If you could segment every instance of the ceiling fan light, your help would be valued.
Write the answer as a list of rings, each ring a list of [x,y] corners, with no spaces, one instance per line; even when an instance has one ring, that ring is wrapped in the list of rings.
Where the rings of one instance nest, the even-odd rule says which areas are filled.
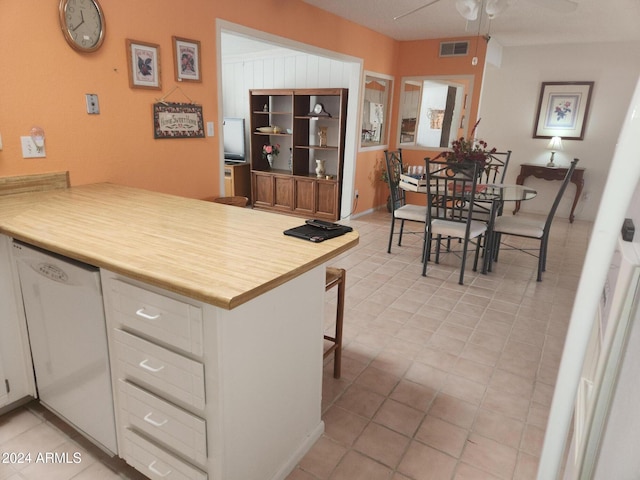
[[[480,0],[457,0],[455,5],[457,10],[460,14],[464,18],[469,21],[473,21],[477,19],[480,4]]]
[[[494,19],[507,9],[510,4],[510,0],[487,0],[485,8],[487,14],[490,19]]]

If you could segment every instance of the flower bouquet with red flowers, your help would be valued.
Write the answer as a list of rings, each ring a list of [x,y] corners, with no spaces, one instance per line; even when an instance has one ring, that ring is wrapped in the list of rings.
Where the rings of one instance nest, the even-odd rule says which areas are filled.
[[[495,147],[491,149],[488,148],[488,143],[483,140],[474,138],[474,133],[480,121],[479,119],[474,126],[468,139],[461,137],[453,141],[451,145],[451,150],[442,152],[434,159],[442,158],[451,163],[458,163],[466,161],[474,161],[479,163],[479,170],[483,169],[488,161],[489,156],[497,151]]]

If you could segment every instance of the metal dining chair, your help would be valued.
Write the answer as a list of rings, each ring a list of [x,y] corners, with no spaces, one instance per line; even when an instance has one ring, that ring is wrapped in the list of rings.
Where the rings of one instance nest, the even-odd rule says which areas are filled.
[[[560,202],[569,182],[579,160],[576,158],[571,163],[569,167],[549,212],[544,220],[532,218],[525,218],[515,215],[503,215],[496,218],[493,227],[492,243],[493,261],[497,262],[501,241],[501,235],[505,234],[539,240],[538,261],[537,281],[542,281],[542,273],[546,268],[546,264],[548,244],[551,225]],[[520,250],[528,254],[530,249],[513,247],[508,245],[511,249]]]
[[[426,276],[427,266],[431,254],[432,242],[436,240],[435,263],[439,263],[440,252],[442,241],[446,238],[449,250],[449,239],[454,238],[461,239],[462,251],[459,284],[463,284],[468,248],[470,242],[474,241],[476,247],[473,268],[476,272],[482,239],[487,231],[487,223],[473,219],[473,210],[476,192],[482,187],[478,183],[478,163],[473,161],[453,164],[445,161],[433,161],[426,158],[427,170],[427,225],[424,239],[423,254],[423,276]]]
[[[508,150],[505,152],[495,152],[488,154],[486,163],[479,173],[478,184],[503,184],[512,151]],[[493,204],[488,201],[476,200],[475,205],[474,220],[489,221]],[[502,214],[502,205],[500,205],[500,212],[497,214]]]
[[[396,220],[400,220],[400,229],[398,235],[398,246],[401,246],[402,237],[404,230],[405,221],[417,222],[424,225],[426,220],[426,206],[422,205],[407,204],[406,201],[405,191],[399,185],[401,176],[403,172],[402,151],[399,149],[394,151],[384,150],[387,173],[387,180],[390,192],[391,200],[391,211],[392,215],[388,247],[388,253],[391,253],[391,246],[392,244]],[[419,232],[422,234],[423,230]]]
[[[504,180],[512,152],[510,149],[505,152],[498,152],[488,153],[487,160],[480,176],[478,183],[483,184],[499,184],[504,183]]]

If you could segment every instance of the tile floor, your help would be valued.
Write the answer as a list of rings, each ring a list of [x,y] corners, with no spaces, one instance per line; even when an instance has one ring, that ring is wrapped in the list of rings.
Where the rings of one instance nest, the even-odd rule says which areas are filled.
[[[421,236],[405,235],[402,248],[394,245],[391,255],[386,253],[390,216],[385,212],[376,212],[351,221],[361,234],[360,244],[331,264],[347,268],[347,284],[342,379],[332,378],[332,360],[326,359],[323,384],[323,416],[326,431],[286,480],[455,480],[534,479],[568,320],[592,224],[558,218],[554,224],[547,268],[542,284],[535,281],[536,259],[520,252],[502,250],[494,271],[486,276],[467,270],[464,287],[457,284],[459,260],[449,253],[439,265],[431,265],[426,278],[420,275]],[[119,460],[108,457],[34,402],[0,417],[0,452],[59,452],[80,453],[80,463],[15,465],[0,463],[0,480],[105,480],[145,478]],[[335,305],[335,292],[327,295],[327,328],[331,330]]]

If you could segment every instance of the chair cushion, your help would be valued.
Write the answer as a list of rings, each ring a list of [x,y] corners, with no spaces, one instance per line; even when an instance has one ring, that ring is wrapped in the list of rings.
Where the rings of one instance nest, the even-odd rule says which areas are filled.
[[[544,233],[544,229],[545,221],[528,218],[524,218],[516,216],[505,216],[507,215],[498,217],[495,221],[493,230],[497,232],[535,238],[541,238]]]
[[[411,220],[413,221],[426,222],[427,208],[426,206],[422,206],[411,204],[406,204],[399,208],[394,211],[394,217],[398,219]]]
[[[433,235],[438,235],[449,236],[459,238],[464,238],[465,236],[466,223],[456,222],[436,219],[431,222],[431,231]],[[487,229],[487,224],[483,222],[471,220],[469,239],[470,238],[474,238],[484,233]]]

